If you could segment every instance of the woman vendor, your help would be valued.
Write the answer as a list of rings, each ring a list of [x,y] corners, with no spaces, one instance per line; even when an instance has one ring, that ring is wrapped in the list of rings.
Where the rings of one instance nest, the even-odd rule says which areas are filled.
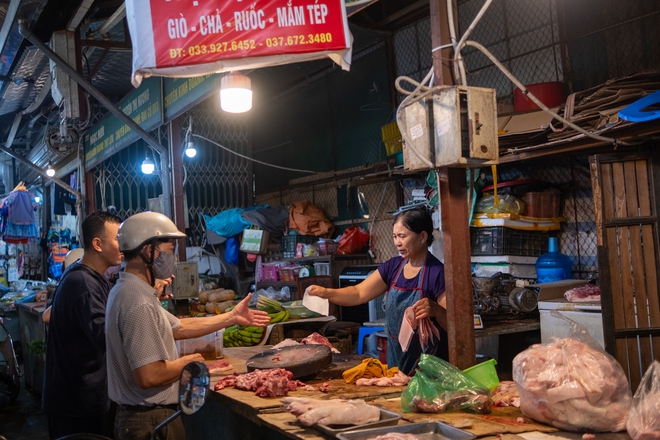
[[[448,356],[445,284],[444,265],[427,250],[433,241],[433,222],[428,209],[424,206],[403,211],[395,217],[393,228],[393,241],[400,255],[385,262],[365,280],[356,285],[338,289],[325,288],[317,285],[311,286],[305,291],[311,295],[327,299],[332,303],[343,306],[353,306],[365,303],[382,294],[386,294],[384,301],[388,339],[387,352],[387,363],[390,368],[396,366],[405,374],[412,375],[423,352],[448,360]],[[418,337],[419,327],[415,332],[407,351],[403,351],[398,339],[405,311],[410,306],[413,310],[417,322],[427,317],[440,332],[440,340],[433,337],[424,351]]]

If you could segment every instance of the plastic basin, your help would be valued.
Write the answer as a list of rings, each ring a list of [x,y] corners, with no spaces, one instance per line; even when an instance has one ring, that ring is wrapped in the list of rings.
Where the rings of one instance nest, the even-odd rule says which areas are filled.
[[[491,390],[497,387],[500,382],[495,367],[497,363],[495,359],[491,359],[464,370],[463,372],[486,387]]]

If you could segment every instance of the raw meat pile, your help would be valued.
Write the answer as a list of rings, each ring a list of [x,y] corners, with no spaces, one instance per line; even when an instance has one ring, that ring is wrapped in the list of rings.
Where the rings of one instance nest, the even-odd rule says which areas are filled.
[[[520,395],[520,407],[523,413],[534,420],[560,428],[573,431],[586,430],[603,432],[608,431],[616,432],[624,429],[632,398],[628,382],[624,373],[617,361],[603,351],[573,338],[564,338],[544,345],[536,344],[519,354],[513,361],[513,377]]]
[[[570,302],[600,302],[601,299],[599,286],[594,285],[590,284],[586,284],[586,285],[574,288],[569,290],[564,293],[565,298]]]
[[[654,361],[646,372],[641,381],[634,396],[632,408],[629,414],[626,427],[629,434],[633,440],[660,440],[660,362]]]
[[[520,397],[518,391],[516,387],[515,382],[511,381],[501,381],[496,390],[492,394],[492,400],[494,406],[502,407],[506,407],[511,406],[520,407]]]
[[[286,339],[282,341],[271,348],[281,348],[289,346],[304,345],[325,345],[331,348],[332,353],[340,353],[329,341],[328,339],[316,332],[314,332],[309,336],[303,339],[302,339],[300,343],[292,339]]]
[[[286,396],[289,391],[296,391],[298,388],[309,391],[316,391],[327,392],[328,388],[328,384],[324,383],[318,387],[307,385],[300,381],[292,379],[293,374],[285,369],[277,368],[276,369],[260,370],[256,370],[252,372],[243,374],[236,374],[224,377],[218,380],[214,387],[215,392],[225,388],[232,387],[242,390],[249,391],[254,391],[256,396],[263,397],[271,397]]]
[[[210,374],[218,374],[233,370],[233,366],[228,362],[223,360],[219,360],[211,364],[207,365]]]
[[[362,425],[380,420],[380,409],[361,400],[322,400],[307,398],[286,397],[281,399],[284,409],[296,416],[299,422],[306,426],[311,426],[317,424],[326,426],[331,425]]]
[[[441,413],[460,409],[479,414],[489,414],[492,410],[492,401],[486,389],[486,394],[482,394],[477,390],[466,390],[445,393],[430,401],[420,396],[415,396],[410,403],[410,407],[413,412],[430,413]]]
[[[397,386],[403,386],[407,385],[411,378],[398,370],[393,377],[381,377],[365,378],[361,378],[356,381],[356,385],[361,386],[378,386],[382,387]]]

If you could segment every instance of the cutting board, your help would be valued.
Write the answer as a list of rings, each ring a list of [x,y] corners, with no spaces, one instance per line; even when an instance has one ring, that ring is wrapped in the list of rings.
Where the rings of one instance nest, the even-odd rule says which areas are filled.
[[[315,378],[317,380],[322,380],[341,379],[343,372],[360,364],[363,360],[368,358],[367,356],[351,354],[332,353],[332,364],[319,372]]]
[[[387,387],[365,386],[358,386],[354,384],[346,384],[343,379],[332,379],[334,380],[322,381],[315,380],[306,382],[309,385],[318,386],[324,383],[328,383],[328,392],[296,390],[287,395],[295,397],[308,397],[322,400],[339,399],[364,399],[368,401],[372,399],[387,397],[398,396],[405,387]],[[280,412],[280,397],[268,398],[262,398],[257,396],[251,391],[244,391],[233,388],[227,388],[215,392],[221,395],[246,405],[258,411],[268,410],[272,412]],[[212,379],[211,385],[216,384]]]
[[[330,347],[323,345],[304,345],[290,346],[282,348],[266,350],[249,358],[246,362],[248,372],[258,369],[284,368],[292,373],[294,379],[314,378],[320,370],[329,366],[332,361],[332,355]]]

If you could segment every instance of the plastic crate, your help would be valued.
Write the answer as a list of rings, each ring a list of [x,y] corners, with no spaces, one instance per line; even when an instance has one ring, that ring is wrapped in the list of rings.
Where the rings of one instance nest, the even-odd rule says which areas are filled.
[[[381,127],[382,138],[384,145],[385,143],[386,151],[388,156],[393,155],[402,150],[402,136],[396,120]]]
[[[297,235],[286,235],[282,237],[282,243],[281,241],[282,248],[283,258],[296,258],[296,247],[298,243],[311,244],[315,243],[319,238],[315,236]]]
[[[541,231],[531,231],[519,230],[503,227],[470,227],[471,247],[471,255],[475,256],[482,255],[508,255],[538,257],[548,252],[548,243],[549,233]]]
[[[261,266],[261,281],[266,281],[275,282],[279,280],[278,273],[278,264],[270,264],[266,263]]]

